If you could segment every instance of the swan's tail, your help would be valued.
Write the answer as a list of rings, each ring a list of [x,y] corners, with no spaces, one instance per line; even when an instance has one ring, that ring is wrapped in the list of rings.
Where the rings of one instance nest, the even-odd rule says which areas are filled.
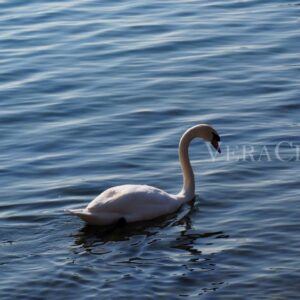
[[[88,223],[92,224],[101,225],[98,223],[102,223],[97,216],[94,215],[88,211],[84,209],[68,209],[66,211],[74,215],[75,215],[84,221]]]
[[[68,212],[79,217],[83,215],[85,215],[89,213],[84,209],[66,209],[66,212]]]
[[[89,211],[85,209],[67,209],[66,211],[74,215],[75,215],[84,221],[90,224],[97,225],[108,225],[114,223],[118,220],[118,217],[114,214],[103,214],[100,216]]]

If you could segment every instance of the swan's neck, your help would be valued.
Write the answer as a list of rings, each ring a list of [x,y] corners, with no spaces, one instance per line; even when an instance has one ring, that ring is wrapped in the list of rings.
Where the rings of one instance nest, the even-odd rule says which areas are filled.
[[[193,140],[196,136],[194,131],[192,127],[191,129],[187,130],[182,137],[179,144],[179,158],[183,174],[183,186],[181,191],[177,196],[177,197],[180,201],[187,202],[193,199],[195,195],[195,183],[193,170],[190,162],[188,149],[192,138]]]

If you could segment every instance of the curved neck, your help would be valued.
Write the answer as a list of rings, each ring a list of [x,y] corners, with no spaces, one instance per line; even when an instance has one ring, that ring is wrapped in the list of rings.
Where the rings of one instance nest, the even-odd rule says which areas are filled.
[[[182,137],[179,144],[179,158],[183,175],[183,186],[181,191],[177,196],[178,199],[184,202],[187,202],[193,199],[195,195],[195,183],[193,170],[190,162],[188,149],[191,141],[193,139],[196,137],[194,128],[191,128],[185,132]]]

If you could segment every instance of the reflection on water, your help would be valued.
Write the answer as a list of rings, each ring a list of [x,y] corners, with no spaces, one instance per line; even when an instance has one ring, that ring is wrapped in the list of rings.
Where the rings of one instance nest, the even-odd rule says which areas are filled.
[[[92,247],[94,243],[98,243],[100,242],[104,244],[111,241],[119,241],[130,240],[131,237],[136,235],[138,236],[143,235],[149,237],[154,235],[165,228],[171,227],[175,227],[179,224],[184,227],[186,228],[190,227],[189,222],[190,214],[192,214],[194,205],[194,200],[189,203],[191,204],[186,205],[185,209],[180,209],[181,213],[176,212],[176,213],[169,215],[160,217],[153,220],[132,223],[128,223],[120,225],[102,226],[95,226],[87,224],[82,228],[73,236],[76,238],[75,243],[77,245],[82,245],[88,251]]]
[[[175,282],[170,284],[198,285],[191,294],[188,288],[186,292],[180,295],[200,295],[208,292],[215,291],[225,283],[222,281],[216,281],[212,280],[208,286],[203,286],[199,282],[204,280],[200,278],[195,278],[192,274],[195,272],[214,272],[218,269],[217,262],[213,256],[217,253],[213,249],[211,253],[202,253],[197,244],[210,246],[214,245],[216,239],[230,238],[221,231],[212,232],[206,232],[194,229],[192,223],[193,215],[196,210],[194,201],[188,205],[183,206],[177,213],[150,221],[125,224],[121,226],[110,226],[102,227],[87,225],[83,227],[73,236],[75,240],[73,250],[74,254],[80,254],[83,250],[91,256],[101,256],[105,262],[114,261],[114,265],[119,265],[123,270],[129,268],[137,269],[143,266],[150,269],[159,267],[159,273],[174,273],[176,279]],[[150,271],[148,282],[155,284],[155,275],[151,275]],[[128,280],[132,279],[132,272],[130,272],[125,276]],[[198,197],[195,201],[202,201]]]

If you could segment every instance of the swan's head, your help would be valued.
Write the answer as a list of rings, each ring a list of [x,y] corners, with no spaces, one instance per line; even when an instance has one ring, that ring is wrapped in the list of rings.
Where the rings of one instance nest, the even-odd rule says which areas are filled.
[[[220,138],[220,137],[216,130],[209,125],[203,124],[196,126],[197,130],[198,136],[211,143],[212,146],[220,153],[221,153],[220,144],[219,146]]]

